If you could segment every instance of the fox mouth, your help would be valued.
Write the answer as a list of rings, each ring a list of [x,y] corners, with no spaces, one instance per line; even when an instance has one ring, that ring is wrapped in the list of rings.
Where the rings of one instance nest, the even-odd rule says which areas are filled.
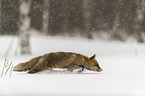
[[[103,71],[103,69],[96,69],[97,72],[99,72]]]
[[[99,72],[103,71],[103,69],[93,68],[85,68],[91,71],[95,71]]]

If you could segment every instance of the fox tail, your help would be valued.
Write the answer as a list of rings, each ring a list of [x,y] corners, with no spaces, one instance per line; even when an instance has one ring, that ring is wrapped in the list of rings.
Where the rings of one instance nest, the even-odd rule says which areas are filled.
[[[13,71],[26,71],[32,69],[40,59],[42,56],[38,56],[40,57],[36,57],[26,62],[18,64],[19,65],[14,66]]]

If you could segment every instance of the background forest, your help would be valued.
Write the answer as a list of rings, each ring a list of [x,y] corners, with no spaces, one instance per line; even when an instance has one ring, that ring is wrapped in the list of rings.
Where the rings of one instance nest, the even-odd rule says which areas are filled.
[[[21,4],[22,1],[27,1],[25,2],[31,1],[30,4],[29,11],[30,9],[28,16],[30,20],[30,24],[29,28],[38,30],[39,31],[43,34],[52,35],[59,35],[76,36],[76,34],[83,37],[91,39],[95,38],[101,34],[105,34],[108,36],[107,38],[124,41],[125,40],[130,37],[136,38],[135,39],[139,42],[145,42],[144,37],[145,31],[145,0],[4,0],[0,0],[0,19],[1,17],[0,23],[1,25],[0,30],[0,34],[3,35],[16,35],[18,34],[20,29],[19,29],[21,22],[21,12],[20,8]],[[102,37],[105,38],[107,37]]]

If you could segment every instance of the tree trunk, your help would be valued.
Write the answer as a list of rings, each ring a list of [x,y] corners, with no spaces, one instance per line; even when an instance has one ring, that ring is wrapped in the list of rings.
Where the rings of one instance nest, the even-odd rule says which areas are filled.
[[[30,46],[29,42],[30,36],[29,32],[30,26],[30,22],[31,24],[29,14],[30,12],[31,0],[20,0],[20,10],[19,8],[20,12],[20,14],[19,21],[20,19],[19,28],[19,37],[20,49],[20,53],[23,54],[30,54]]]
[[[44,35],[48,34],[49,28],[48,30],[49,26],[49,14],[50,14],[49,10],[50,4],[50,0],[43,0],[43,20],[42,31]]]
[[[121,31],[119,29],[120,24],[121,26],[120,20],[121,22],[121,6],[122,0],[117,0],[115,7],[116,11],[115,12],[115,17],[113,23],[111,34],[111,39],[119,40],[123,40],[123,37],[121,37]]]
[[[91,8],[92,8],[91,4],[91,0],[83,0],[82,3],[83,9],[84,23],[84,27],[88,38],[91,39],[92,39],[92,36],[90,31],[92,30],[90,30],[91,26]]]
[[[144,19],[145,11],[145,0],[135,0],[136,6],[137,10],[136,8],[136,13],[135,24],[134,31],[134,35],[136,38],[138,42],[144,42],[142,35],[142,30],[141,26],[142,28],[142,23]]]
[[[69,14],[68,16],[70,9],[69,11],[69,7],[66,7],[69,5],[70,6],[69,2],[67,1],[69,0],[63,0],[62,5],[64,5],[63,8],[64,8],[62,12],[63,12],[63,27],[62,25],[63,29],[62,28],[63,32],[68,32],[68,22],[69,24],[68,20]]]

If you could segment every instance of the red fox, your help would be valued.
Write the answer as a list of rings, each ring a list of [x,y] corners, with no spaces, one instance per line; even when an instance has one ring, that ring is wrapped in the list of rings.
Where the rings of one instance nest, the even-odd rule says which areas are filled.
[[[75,69],[82,68],[82,72],[85,69],[92,71],[98,71],[98,72],[102,71],[102,70],[97,61],[95,60],[96,54],[89,58],[83,55],[77,53],[67,52],[55,52],[53,53],[54,52],[46,54],[45,55],[36,57],[24,63],[21,63],[17,65],[13,68],[13,71],[25,71],[29,70],[28,73],[32,74],[38,72],[43,71],[41,70],[46,70],[56,68],[66,68],[71,71],[73,71]]]

